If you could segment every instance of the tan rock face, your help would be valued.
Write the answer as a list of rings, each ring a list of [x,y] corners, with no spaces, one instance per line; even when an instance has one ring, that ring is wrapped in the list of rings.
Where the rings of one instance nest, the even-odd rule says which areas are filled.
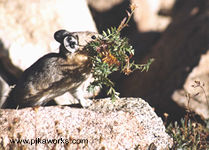
[[[209,51],[208,49],[207,53],[202,55],[200,59],[200,61],[198,65],[198,66],[195,67],[189,75],[185,83],[184,88],[187,91],[192,94],[197,94],[195,93],[201,92],[201,94],[202,96],[197,99],[202,99],[204,101],[205,101],[204,98],[205,99],[203,95],[203,91],[199,90],[201,89],[196,89],[191,85],[195,85],[194,81],[201,81],[199,82],[204,83],[204,88],[206,96],[207,95],[209,95]]]
[[[45,54],[52,51],[57,51],[58,46],[53,39],[53,35],[55,31],[62,28],[66,29],[70,31],[96,31],[96,29],[85,0],[75,1],[62,0],[60,1],[55,0],[49,1],[32,1],[34,0],[24,1],[19,0],[15,1],[10,0],[6,1],[1,1],[0,10],[0,23],[0,38],[5,46],[8,50],[13,63],[18,66],[23,70],[30,66],[34,62],[39,58]]]
[[[38,149],[53,149],[51,148],[60,149],[64,148],[67,149],[88,149],[92,150],[99,149],[134,149],[147,150],[150,145],[154,145],[159,149],[167,149],[172,146],[172,140],[165,132],[165,128],[161,119],[156,115],[151,107],[143,100],[139,98],[124,98],[115,101],[114,103],[109,99],[105,99],[95,100],[92,106],[87,109],[78,109],[67,107],[62,107],[58,106],[54,107],[49,107],[29,108],[18,110],[0,110],[0,116],[1,114],[0,123],[1,126],[0,131],[0,148],[21,148],[34,149],[35,147]],[[25,144],[19,145],[10,143],[10,139],[27,139],[31,142],[39,141],[39,144]],[[57,144],[50,143],[40,144],[45,140],[51,140],[54,139]],[[76,141],[81,141],[78,144],[72,143]]]
[[[134,17],[135,20],[138,28],[140,32],[155,31],[163,31],[167,27],[171,20],[171,18],[167,16],[167,17],[159,15],[159,12],[161,9],[166,10],[170,10],[174,4],[175,0],[132,0],[131,2],[137,5],[137,9],[135,10]]]

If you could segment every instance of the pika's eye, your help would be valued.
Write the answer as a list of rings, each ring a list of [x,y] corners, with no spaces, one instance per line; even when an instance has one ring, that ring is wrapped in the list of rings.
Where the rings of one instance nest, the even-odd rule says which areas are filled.
[[[76,42],[71,40],[69,41],[69,45],[71,48],[75,48],[76,44]]]
[[[69,36],[65,37],[63,41],[64,45],[65,48],[69,51],[73,53],[74,52],[78,49],[78,42],[76,38],[72,36]]]
[[[96,39],[96,36],[94,35],[90,37],[93,39]]]

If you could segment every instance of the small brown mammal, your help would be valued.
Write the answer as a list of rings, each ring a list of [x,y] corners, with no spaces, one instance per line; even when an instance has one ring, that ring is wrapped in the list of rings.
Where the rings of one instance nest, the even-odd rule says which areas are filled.
[[[23,73],[16,85],[11,91],[2,108],[20,108],[43,105],[52,99],[65,93],[66,92],[70,92],[80,103],[84,107],[90,105],[91,101],[87,99],[84,99],[80,86],[88,79],[91,73],[91,69],[92,65],[91,61],[88,56],[88,54],[83,48],[87,43],[98,38],[99,34],[91,32],[69,32],[65,30],[60,30],[54,33],[54,39],[60,43],[59,53],[50,53],[42,57],[27,69]]]

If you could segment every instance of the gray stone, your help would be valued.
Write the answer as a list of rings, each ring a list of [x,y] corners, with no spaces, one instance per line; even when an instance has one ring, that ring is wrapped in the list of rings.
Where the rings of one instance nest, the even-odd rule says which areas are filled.
[[[19,110],[0,110],[0,123],[1,127],[0,132],[0,142],[1,148],[5,149],[12,148],[43,149],[88,149],[92,150],[99,149],[135,149],[146,150],[151,146],[156,146],[158,150],[165,149],[172,146],[172,140],[166,132],[162,120],[158,117],[150,106],[143,100],[139,98],[123,98],[119,99],[114,102],[107,98],[107,99],[94,100],[94,103],[87,109],[79,109],[61,106],[27,108]],[[34,142],[39,138],[42,143],[44,139],[56,139],[57,144],[29,144],[19,145],[10,143],[10,139],[17,139],[18,137],[21,139],[28,139]],[[79,144],[71,144],[76,141],[81,143]],[[87,139],[89,143],[85,143],[86,140],[83,139]],[[60,143],[63,139],[65,143]],[[65,142],[70,142],[67,145]],[[85,141],[83,144],[81,141]]]

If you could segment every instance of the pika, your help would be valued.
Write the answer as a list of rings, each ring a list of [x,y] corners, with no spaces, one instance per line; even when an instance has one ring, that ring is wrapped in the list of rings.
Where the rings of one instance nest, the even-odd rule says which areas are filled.
[[[81,90],[84,90],[81,87],[90,76],[91,74],[92,64],[87,51],[84,48],[87,43],[93,40],[95,40],[100,36],[98,33],[88,32],[71,32],[64,30],[60,30],[56,32],[55,31],[54,36],[55,40],[60,43],[59,53],[50,53],[42,57],[33,64],[27,69],[25,70],[15,86],[11,91],[2,107],[3,108],[20,108],[38,106],[45,105],[49,101],[54,98],[63,94],[66,92],[70,92],[79,102],[83,107],[89,106],[93,101],[84,98]]]

